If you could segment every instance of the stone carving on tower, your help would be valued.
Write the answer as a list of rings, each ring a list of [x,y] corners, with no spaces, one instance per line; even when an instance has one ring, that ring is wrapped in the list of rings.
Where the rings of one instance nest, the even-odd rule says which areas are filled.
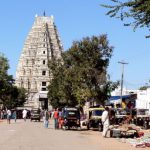
[[[61,54],[63,50],[62,44],[61,44],[56,27],[54,23],[54,19],[53,16],[48,17],[44,15],[45,16],[35,16],[35,20],[30,32],[29,33],[26,40],[19,60],[16,72],[16,83],[15,81],[16,86],[20,87],[24,87],[28,92],[28,96],[27,105],[31,107],[39,107],[40,105],[39,99],[40,97],[40,93],[47,93],[47,91],[46,87],[48,86],[49,82],[52,77],[50,72],[48,68],[48,61],[53,57],[57,58],[55,59],[61,58]]]

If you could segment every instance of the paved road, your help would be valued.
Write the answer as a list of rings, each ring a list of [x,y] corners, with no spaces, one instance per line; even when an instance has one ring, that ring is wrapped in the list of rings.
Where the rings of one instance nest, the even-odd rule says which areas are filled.
[[[104,139],[98,131],[69,131],[55,130],[53,127],[53,122],[51,119],[49,129],[45,129],[42,122],[30,122],[29,119],[26,123],[22,120],[18,120],[15,124],[12,120],[11,124],[7,124],[6,122],[0,123],[0,149],[3,150],[120,150],[135,149],[127,144],[126,144],[118,142],[116,139],[112,139],[108,138]]]

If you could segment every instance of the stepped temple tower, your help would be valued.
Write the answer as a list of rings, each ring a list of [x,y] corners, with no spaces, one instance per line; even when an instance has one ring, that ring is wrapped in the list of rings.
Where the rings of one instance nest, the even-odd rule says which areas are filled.
[[[61,54],[63,50],[54,21],[54,20],[53,16],[47,17],[44,12],[44,16],[35,16],[35,20],[30,32],[29,33],[25,42],[18,64],[16,74],[16,86],[25,88],[26,89],[28,93],[28,97],[27,101],[25,105],[27,107],[37,107],[48,108],[47,87],[51,78],[52,78],[52,75],[48,68],[48,61],[52,59],[51,58],[55,57],[56,59],[61,58]]]

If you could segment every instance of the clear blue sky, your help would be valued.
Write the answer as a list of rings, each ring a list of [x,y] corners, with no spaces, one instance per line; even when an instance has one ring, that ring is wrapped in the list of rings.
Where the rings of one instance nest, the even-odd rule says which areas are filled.
[[[150,39],[145,39],[144,36],[148,33],[146,29],[140,29],[135,32],[129,27],[124,27],[122,22],[116,19],[112,19],[105,15],[106,9],[102,8],[99,4],[105,2],[105,0],[5,0],[0,2],[0,52],[4,53],[7,58],[8,58],[10,66],[9,74],[12,74],[15,78],[15,73],[18,61],[26,38],[29,32],[34,21],[35,14],[42,15],[45,9],[46,15],[54,15],[55,22],[65,50],[69,48],[74,40],[79,40],[86,36],[105,34],[107,33],[110,44],[115,47],[108,71],[113,81],[120,80],[121,76],[121,65],[117,62],[123,60],[129,63],[128,65],[125,65],[124,76],[124,84],[127,88],[131,89],[135,89],[143,85],[149,81],[150,77],[150,68],[149,70],[150,63],[149,59],[150,55],[150,46],[149,48]]]

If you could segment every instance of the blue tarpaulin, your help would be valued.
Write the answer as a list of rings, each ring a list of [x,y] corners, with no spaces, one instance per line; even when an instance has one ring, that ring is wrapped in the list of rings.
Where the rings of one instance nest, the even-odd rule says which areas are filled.
[[[108,99],[111,100],[116,100],[121,99],[121,96],[112,96]],[[123,95],[122,98],[130,98],[130,95]]]

